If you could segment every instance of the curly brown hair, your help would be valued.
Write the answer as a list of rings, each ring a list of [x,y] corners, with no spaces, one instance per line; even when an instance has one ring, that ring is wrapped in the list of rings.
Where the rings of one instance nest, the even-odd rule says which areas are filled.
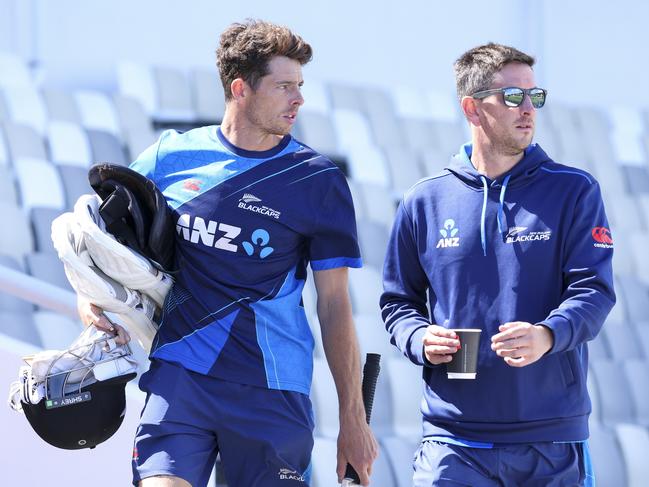
[[[512,47],[494,43],[490,43],[474,48],[464,53],[454,64],[457,94],[460,101],[465,96],[469,96],[479,91],[489,89],[496,73],[509,63],[519,63],[526,64],[532,67],[535,62],[534,58]]]
[[[274,56],[284,56],[297,61],[303,66],[312,59],[312,48],[308,43],[285,27],[259,20],[248,19],[245,23],[235,23],[231,25],[221,34],[219,47],[216,52],[217,58],[217,65],[227,101],[232,98],[230,87],[233,80],[240,77],[245,81],[255,90],[261,78],[268,74],[268,63]]]

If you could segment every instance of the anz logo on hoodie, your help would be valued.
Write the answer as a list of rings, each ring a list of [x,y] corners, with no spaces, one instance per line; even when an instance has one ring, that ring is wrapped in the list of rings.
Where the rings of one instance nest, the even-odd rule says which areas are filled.
[[[439,230],[442,236],[437,243],[436,248],[459,247],[460,241],[459,237],[456,236],[459,230],[455,225],[455,221],[452,219],[446,219],[443,225],[443,228]]]

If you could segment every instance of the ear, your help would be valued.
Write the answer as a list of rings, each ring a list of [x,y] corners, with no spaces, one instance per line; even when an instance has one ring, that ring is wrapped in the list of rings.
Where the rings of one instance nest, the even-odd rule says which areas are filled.
[[[231,83],[230,88],[232,95],[233,99],[237,100],[244,97],[246,93],[246,89],[245,82],[242,78],[235,78]]]
[[[478,102],[479,101],[469,96],[464,96],[461,101],[461,107],[464,114],[470,124],[476,126],[481,126],[478,112],[479,111]]]

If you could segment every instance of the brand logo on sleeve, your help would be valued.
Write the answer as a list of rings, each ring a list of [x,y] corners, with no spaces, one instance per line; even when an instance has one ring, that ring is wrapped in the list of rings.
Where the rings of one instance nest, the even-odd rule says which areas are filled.
[[[443,228],[439,230],[442,237],[439,240],[435,248],[459,247],[460,242],[460,238],[456,236],[459,230],[455,225],[455,221],[452,219],[446,219],[443,225]]]
[[[510,244],[522,242],[548,241],[551,237],[552,231],[548,230],[544,231],[536,231],[526,232],[529,227],[516,226],[518,227],[511,227],[508,232],[505,238],[505,243]]]
[[[612,236],[610,230],[606,227],[594,227],[591,232],[592,237],[594,241],[594,247],[601,248],[613,248],[613,241]]]

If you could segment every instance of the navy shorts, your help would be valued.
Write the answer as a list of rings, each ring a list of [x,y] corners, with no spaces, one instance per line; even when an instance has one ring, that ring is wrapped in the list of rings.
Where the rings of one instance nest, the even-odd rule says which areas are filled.
[[[201,487],[207,484],[218,452],[219,452],[228,485],[252,487],[284,487],[309,485],[311,452],[313,447],[313,414],[309,397],[298,392],[274,390],[228,382],[190,371],[180,366],[162,361],[153,361],[149,370],[140,378],[140,388],[148,394],[136,435],[132,466],[135,486],[143,478],[158,475],[177,476],[187,481],[194,487]]]
[[[593,472],[587,443],[576,442],[566,443],[541,443],[501,446],[490,448],[476,448],[444,443],[432,440],[424,440],[415,456],[413,486],[418,487],[442,486],[447,487],[474,486],[487,487],[541,487],[578,486],[587,487],[594,486]]]

